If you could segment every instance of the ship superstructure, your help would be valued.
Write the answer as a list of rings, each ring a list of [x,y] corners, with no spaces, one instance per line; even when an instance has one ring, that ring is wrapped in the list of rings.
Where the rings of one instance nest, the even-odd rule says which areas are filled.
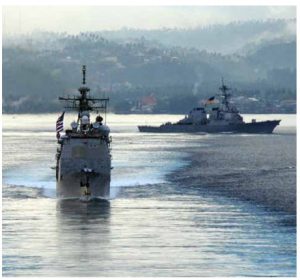
[[[90,88],[86,86],[86,68],[84,65],[82,69],[83,78],[82,85],[78,90],[81,95],[70,97],[59,97],[59,100],[66,102],[65,109],[75,110],[78,113],[77,120],[72,121],[70,129],[66,129],[63,135],[58,132],[58,141],[59,147],[57,148],[56,161],[56,175],[57,185],[56,183],[57,196],[61,198],[88,197],[108,197],[110,190],[111,166],[111,155],[110,150],[111,138],[109,135],[110,131],[109,127],[105,124],[107,104],[109,100],[108,98],[94,98],[89,95]],[[96,116],[94,121],[92,121],[91,112],[96,112]],[[98,114],[99,112],[104,112],[104,118]]]
[[[194,132],[217,133],[227,132],[236,133],[272,133],[274,129],[280,122],[280,120],[264,121],[256,122],[255,118],[249,123],[244,122],[242,117],[238,110],[230,101],[231,94],[227,91],[231,90],[224,83],[222,78],[222,86],[218,89],[222,92],[217,95],[220,100],[220,102],[209,110],[208,109],[210,103],[214,103],[215,96],[208,99],[204,107],[198,107],[191,110],[187,116],[176,123],[166,123],[158,127],[150,126],[138,126],[140,132],[164,132],[168,133],[187,132]]]

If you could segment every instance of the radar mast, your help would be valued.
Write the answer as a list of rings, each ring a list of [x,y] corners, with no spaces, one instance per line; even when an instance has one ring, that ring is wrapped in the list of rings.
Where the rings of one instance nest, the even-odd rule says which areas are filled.
[[[224,79],[222,76],[222,84],[220,88],[219,86],[219,90],[223,93],[220,95],[224,98],[222,103],[225,105],[226,109],[229,109],[229,100],[231,96],[231,95],[232,94],[228,93],[227,92],[232,89],[228,87],[224,84]]]
[[[63,108],[73,110],[78,112],[78,118],[80,118],[82,112],[87,111],[95,111],[98,113],[99,111],[103,111],[105,115],[105,119],[106,121],[106,116],[107,104],[109,100],[109,98],[94,98],[90,96],[89,97],[90,88],[86,86],[86,65],[82,65],[82,84],[78,89],[80,96],[66,97],[59,97],[59,100],[66,102],[66,106]]]

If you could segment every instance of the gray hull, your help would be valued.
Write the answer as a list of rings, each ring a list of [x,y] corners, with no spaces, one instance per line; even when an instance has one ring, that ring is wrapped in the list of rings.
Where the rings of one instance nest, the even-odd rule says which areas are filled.
[[[105,141],[98,138],[71,138],[64,140],[62,147],[62,151],[57,164],[57,182],[56,187],[57,197],[62,198],[79,198],[83,196],[88,192],[91,197],[100,197],[105,198],[109,197],[110,191],[111,163],[110,153],[108,144]],[[84,172],[85,168],[89,170],[88,172]]]
[[[57,183],[57,197],[62,198],[78,198],[84,196],[85,187],[80,186],[81,177],[81,173],[75,173],[64,177],[63,180],[59,180]],[[110,193],[110,176],[102,174],[98,174],[100,175],[90,177],[90,184],[89,188],[91,197],[100,197],[105,198],[109,197]]]
[[[150,126],[138,126],[139,132],[160,133],[195,133],[199,132],[210,133],[225,133],[223,132],[232,133],[250,133],[257,134],[262,133],[266,134],[272,133],[275,128],[280,122],[280,120],[276,120],[272,121],[267,121],[247,123],[236,124],[222,125],[208,125],[210,124],[203,125],[197,124],[199,125],[191,124],[170,124],[162,125],[158,127]]]

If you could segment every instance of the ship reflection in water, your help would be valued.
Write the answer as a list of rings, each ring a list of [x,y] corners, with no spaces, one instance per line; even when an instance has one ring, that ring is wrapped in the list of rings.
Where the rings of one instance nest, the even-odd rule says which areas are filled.
[[[87,202],[83,202],[79,199],[61,199],[57,201],[57,212],[59,220],[64,218],[81,220],[84,222],[88,222],[94,220],[95,222],[100,221],[104,221],[109,219],[110,213],[110,201],[103,199],[94,198],[96,199],[91,200]]]
[[[59,200],[56,205],[56,218],[57,224],[55,238],[55,250],[53,263],[60,271],[59,275],[66,276],[78,276],[83,275],[80,271],[84,271],[90,276],[95,275],[95,267],[100,268],[106,261],[110,259],[109,254],[110,241],[111,237],[110,220],[110,201],[97,199],[87,202],[83,202],[77,199],[73,200]]]

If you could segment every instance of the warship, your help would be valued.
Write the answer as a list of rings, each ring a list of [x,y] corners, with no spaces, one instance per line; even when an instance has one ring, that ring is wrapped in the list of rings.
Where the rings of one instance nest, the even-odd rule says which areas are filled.
[[[222,92],[218,94],[220,101],[217,105],[213,102],[216,100],[215,96],[208,99],[205,103],[204,107],[198,107],[191,110],[185,118],[175,123],[168,122],[159,126],[138,126],[139,132],[162,133],[252,133],[256,134],[261,133],[272,133],[275,128],[279,124],[281,120],[256,121],[254,118],[250,123],[245,122],[237,109],[230,101],[231,94],[227,92],[230,90],[224,83],[222,78],[222,86],[218,89]],[[211,104],[215,105],[209,110],[207,109]]]
[[[63,131],[63,121],[65,112],[59,117],[56,123],[57,138],[58,146],[56,156],[56,189],[57,197],[62,198],[79,198],[88,200],[92,198],[108,198],[110,191],[111,165],[111,137],[109,136],[110,130],[106,123],[106,114],[108,98],[94,98],[89,95],[90,88],[86,86],[86,66],[82,66],[82,73],[83,77],[82,84],[78,90],[80,94],[72,97],[59,97],[60,100],[66,103],[65,109],[75,110],[78,114],[77,120],[72,122],[70,129],[66,129],[64,134],[59,134]],[[98,114],[94,122],[91,121],[90,111]],[[103,117],[99,115],[99,111],[104,112],[104,124]]]

